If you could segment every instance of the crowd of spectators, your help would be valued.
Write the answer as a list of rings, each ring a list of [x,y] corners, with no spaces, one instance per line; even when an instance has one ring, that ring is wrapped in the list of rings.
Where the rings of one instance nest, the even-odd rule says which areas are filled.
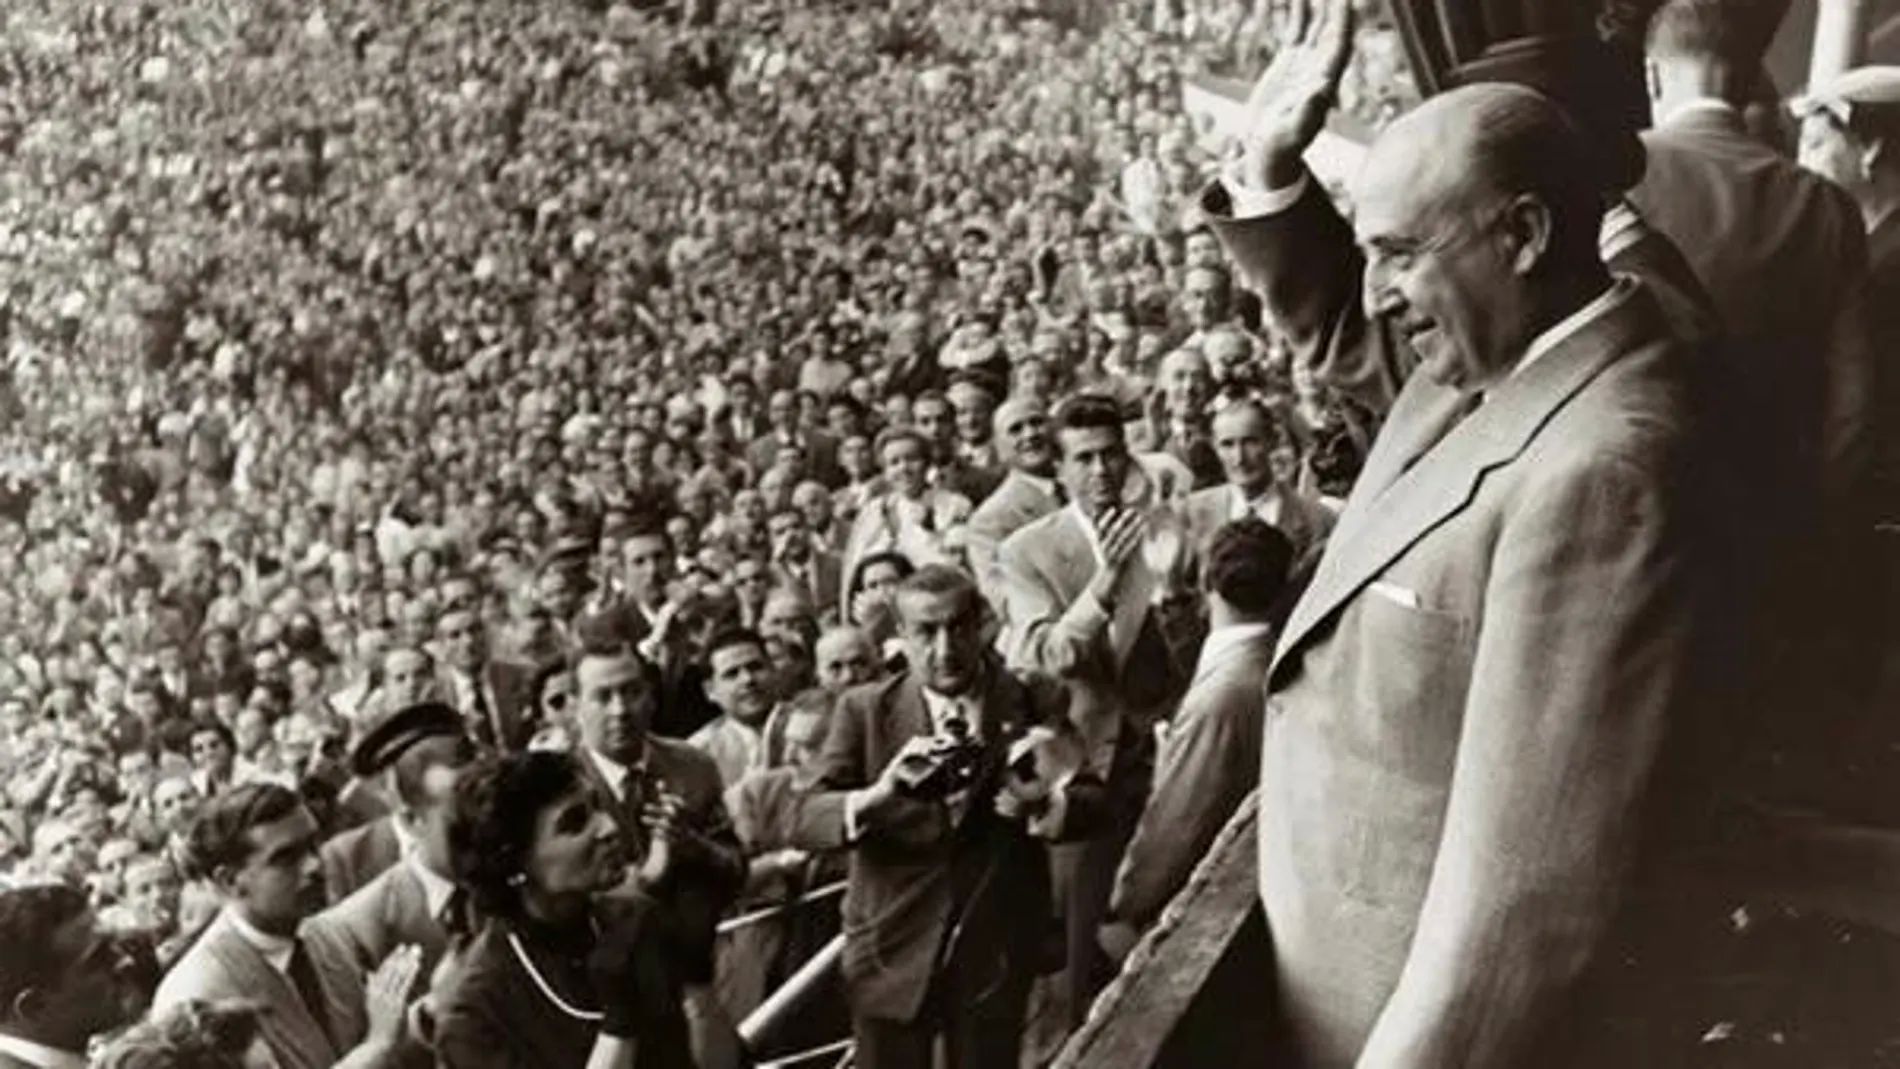
[[[573,747],[571,660],[603,635],[628,637],[667,672],[659,732],[692,737],[716,757],[751,861],[746,901],[793,893],[836,874],[773,836],[795,767],[821,741],[829,695],[890,670],[893,586],[916,567],[946,560],[994,580],[967,522],[1029,447],[1003,429],[1084,389],[1119,401],[1148,479],[1175,500],[1231,475],[1207,423],[1225,405],[1254,400],[1270,415],[1273,479],[1318,507],[1344,496],[1373,430],[1370,417],[1294,371],[1195,206],[1220,143],[1179,105],[1187,73],[1257,66],[1276,6],[1205,3],[1034,9],[976,0],[869,7],[772,1],[677,12],[595,4],[380,0],[107,3],[27,0],[0,14],[0,510],[0,541],[16,576],[0,593],[0,878],[82,887],[111,930],[149,934],[162,963],[176,960],[217,906],[194,870],[187,832],[204,802],[246,782],[294,789],[331,836],[375,815],[378,799],[344,758],[368,724],[426,698],[514,718],[478,719],[477,740],[502,749]],[[1374,123],[1405,100],[1394,37],[1373,26],[1347,103]],[[761,666],[709,641],[735,625],[763,635]],[[503,665],[503,693],[459,682]]]

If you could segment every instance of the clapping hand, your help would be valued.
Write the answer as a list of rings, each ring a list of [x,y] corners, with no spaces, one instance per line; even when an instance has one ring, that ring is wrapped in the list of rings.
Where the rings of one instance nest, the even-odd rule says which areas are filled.
[[[395,1043],[403,1034],[412,992],[421,967],[421,948],[415,945],[403,945],[392,951],[368,977],[365,984],[365,1006],[368,1023],[367,1030],[369,1038],[388,1043]]]
[[[662,881],[671,869],[678,838],[684,834],[685,801],[677,794],[663,789],[642,807],[641,822],[648,835],[648,850],[641,867],[641,876],[649,884]]]

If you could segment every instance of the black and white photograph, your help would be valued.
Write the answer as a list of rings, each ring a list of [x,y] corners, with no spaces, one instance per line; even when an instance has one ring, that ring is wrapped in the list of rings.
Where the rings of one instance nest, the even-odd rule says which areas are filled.
[[[1900,0],[0,0],[0,682],[0,1069],[1900,1069]]]

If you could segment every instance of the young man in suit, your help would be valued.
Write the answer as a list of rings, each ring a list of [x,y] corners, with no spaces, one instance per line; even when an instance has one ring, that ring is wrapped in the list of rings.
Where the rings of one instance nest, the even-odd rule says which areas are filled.
[[[207,802],[192,829],[191,848],[196,866],[216,884],[225,902],[219,915],[159,984],[153,1007],[160,1014],[188,1000],[246,999],[264,1003],[260,1036],[282,1069],[363,1069],[396,1065],[411,989],[419,972],[420,954],[413,946],[394,950],[364,982],[357,977],[345,951],[319,931],[300,933],[302,922],[323,903],[314,819],[294,793],[273,783],[243,784]]]
[[[1701,964],[1693,939],[1727,915],[1700,913],[1694,851],[1644,849],[1675,841],[1706,808],[1671,793],[1663,740],[1684,744],[1710,694],[1703,667],[1697,464],[1705,447],[1692,416],[1692,360],[1645,280],[1611,273],[1597,244],[1603,210],[1621,175],[1551,99],[1521,86],[1482,83],[1439,95],[1393,124],[1372,147],[1354,186],[1355,220],[1342,220],[1300,160],[1322,125],[1349,51],[1351,11],[1337,5],[1271,65],[1250,99],[1246,150],[1204,201],[1229,252],[1257,287],[1299,361],[1341,388],[1397,393],[1312,581],[1281,634],[1268,681],[1258,822],[1260,891],[1272,945],[1278,1034],[1296,1064],[1517,1066],[1688,1063],[1701,1036],[1683,1004],[1701,988],[1677,981]]]
[[[469,737],[484,746],[506,752],[523,750],[537,727],[527,714],[532,700],[524,694],[534,673],[528,665],[505,663],[492,658],[486,628],[479,613],[470,607],[455,607],[442,614],[436,622],[436,634],[442,666],[442,693],[467,720]]]
[[[1012,759],[1034,744],[1033,733],[1060,740],[1059,713],[1048,696],[1038,697],[984,648],[981,598],[967,573],[935,564],[906,579],[896,597],[909,667],[895,679],[850,690],[841,698],[817,765],[813,787],[797,813],[796,845],[811,851],[850,850],[843,969],[860,1064],[870,1069],[919,1069],[932,1065],[933,1046],[941,1038],[951,1069],[986,1069],[1017,1065],[1028,993],[1050,919],[1047,855],[1036,836],[1059,837],[1091,811],[1086,777],[1071,776],[1056,790],[1057,765],[1022,774]],[[965,774],[932,781],[929,770],[945,768],[944,747],[954,744]]]
[[[998,407],[993,417],[995,450],[1008,472],[999,486],[976,508],[965,525],[964,544],[967,563],[992,605],[1002,608],[1006,601],[995,577],[996,555],[1002,541],[1021,527],[1057,510],[1067,500],[1056,473],[1056,454],[1050,434],[1047,407],[1037,396],[1012,397]]]
[[[1007,606],[1008,627],[1003,644],[1012,667],[1062,681],[1070,697],[1069,715],[1085,746],[1088,768],[1105,781],[1110,808],[1090,839],[1055,850],[1055,873],[1068,927],[1069,1013],[1079,1025],[1098,989],[1114,972],[1096,940],[1118,864],[1150,786],[1154,757],[1153,723],[1171,712],[1187,680],[1182,667],[1191,630],[1169,594],[1178,579],[1172,565],[1158,575],[1141,553],[1152,495],[1132,507],[1126,499],[1137,465],[1128,449],[1120,407],[1105,395],[1086,393],[1069,398],[1056,413],[1061,476],[1071,504],[1011,534],[999,551],[998,571]]]
[[[0,1069],[84,1069],[89,1041],[139,1017],[148,980],[138,983],[140,962],[129,945],[118,942],[100,928],[83,891],[61,885],[40,885],[0,891]]]
[[[630,872],[631,882],[667,904],[674,913],[683,950],[682,977],[689,1001],[709,995],[715,925],[741,889],[747,867],[724,803],[720,770],[710,757],[690,745],[651,734],[649,728],[661,695],[658,670],[625,648],[586,651],[576,666],[576,720],[580,736],[579,759],[610,802],[610,810],[638,859]]]
[[[465,721],[455,709],[435,702],[404,708],[373,727],[357,744],[352,760],[365,774],[383,777],[386,794],[396,803],[391,823],[403,845],[399,861],[347,897],[310,919],[306,930],[319,930],[348,951],[358,977],[365,977],[396,948],[410,944],[422,950],[422,973],[427,976],[446,947],[459,903],[449,863],[446,832],[456,772],[475,758],[477,748],[465,731]]]
[[[1255,517],[1245,517],[1217,527],[1207,544],[1201,560],[1201,583],[1208,603],[1209,629],[1186,695],[1168,724],[1158,759],[1154,785],[1117,873],[1100,942],[1111,957],[1120,962],[1142,932],[1156,921],[1245,797],[1257,786],[1267,670],[1274,644],[1273,618],[1294,559],[1293,544],[1280,530]]]

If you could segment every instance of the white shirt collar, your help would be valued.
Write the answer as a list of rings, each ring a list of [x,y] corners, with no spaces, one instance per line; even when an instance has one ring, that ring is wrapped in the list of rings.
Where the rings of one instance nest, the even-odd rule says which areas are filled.
[[[1096,529],[1093,519],[1083,510],[1079,501],[1074,501],[1068,506],[1085,534],[1093,559],[1098,566],[1105,560],[1099,534]]]
[[[1657,125],[1661,126],[1681,118],[1693,112],[1713,111],[1735,113],[1739,111],[1731,102],[1719,98],[1709,97],[1699,97],[1682,103],[1673,108],[1666,114],[1658,118]]]
[[[1532,340],[1523,357],[1511,371],[1510,376],[1519,374],[1534,362],[1560,346],[1564,342],[1607,312],[1619,299],[1622,291],[1617,284],[1613,283],[1594,299]]]
[[[231,927],[241,938],[252,946],[278,972],[287,975],[291,958],[295,951],[295,943],[293,939],[263,932],[245,920],[237,910],[227,906],[223,912]]]
[[[84,1056],[55,1048],[16,1036],[0,1033],[0,1052],[40,1069],[85,1069],[87,1061]]]
[[[599,751],[588,747],[588,753],[606,781],[616,800],[624,799],[627,779],[633,773],[644,767],[644,754],[641,762],[632,766],[626,765],[607,756]]]
[[[1270,524],[1278,524],[1283,506],[1283,497],[1279,485],[1275,483],[1270,485],[1265,491],[1254,497],[1249,498],[1239,486],[1230,484],[1232,490],[1229,519],[1259,518]],[[1264,510],[1256,509],[1259,504],[1264,504]]]
[[[1021,479],[1037,490],[1052,498],[1057,497],[1056,482],[1054,478],[1034,475],[1020,469],[1016,469],[1015,474]]]
[[[941,733],[952,716],[962,718],[973,736],[978,733],[980,708],[972,695],[956,697],[941,694],[927,687],[922,687],[922,694],[934,731]]]
[[[405,854],[405,862],[418,881],[423,892],[427,911],[431,918],[442,919],[444,911],[456,888],[452,882],[430,869],[421,859],[419,852],[410,851]]]

